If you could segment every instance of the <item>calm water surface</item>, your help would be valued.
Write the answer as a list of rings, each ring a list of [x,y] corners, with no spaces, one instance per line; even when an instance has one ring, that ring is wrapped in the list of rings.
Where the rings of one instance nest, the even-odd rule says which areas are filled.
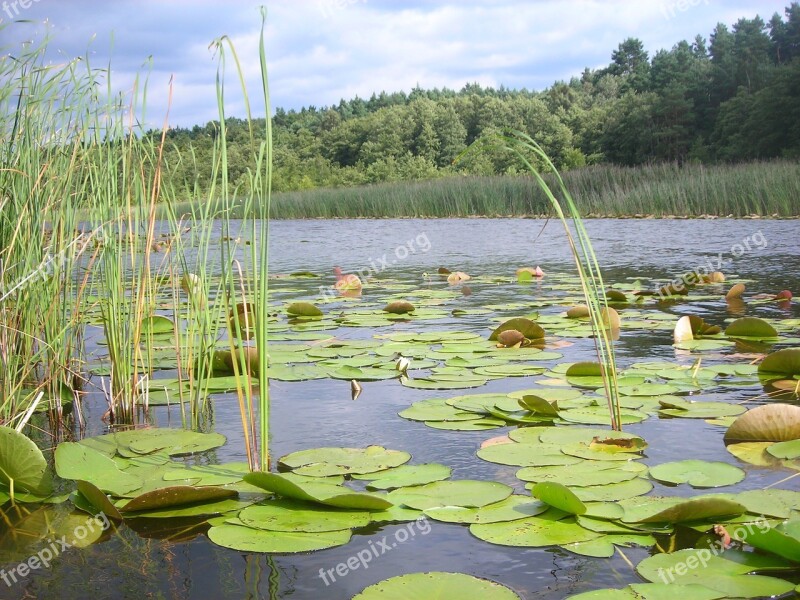
[[[638,579],[623,559],[593,560],[556,550],[504,548],[473,539],[467,527],[433,522],[429,533],[417,535],[359,569],[327,585],[319,575],[384,537],[391,541],[401,525],[379,526],[353,536],[350,545],[305,555],[249,555],[217,547],[201,535],[187,541],[163,540],[164,532],[124,527],[106,541],[81,551],[69,550],[47,569],[10,588],[0,582],[0,598],[191,598],[240,598],[348,599],[372,583],[398,574],[435,570],[464,572],[502,582],[527,599],[557,599],[589,589],[625,585]],[[391,220],[277,221],[271,225],[271,269],[274,274],[302,270],[328,273],[336,264],[351,272],[372,270],[375,277],[423,284],[423,272],[434,273],[440,265],[474,274],[510,276],[517,267],[540,264],[545,271],[569,273],[575,272],[560,223],[535,220]],[[483,440],[506,432],[444,432],[399,418],[396,413],[419,399],[528,388],[531,378],[509,378],[467,392],[427,391],[404,388],[396,381],[366,383],[360,400],[352,402],[347,381],[272,382],[272,454],[277,456],[308,447],[381,445],[410,452],[415,463],[440,462],[454,467],[453,478],[492,479],[524,489],[513,473],[517,469],[479,461],[474,454]],[[748,279],[748,292],[800,291],[800,229],[796,221],[722,220],[593,220],[586,223],[607,283],[653,277],[669,279],[712,262],[713,269]],[[627,429],[648,438],[646,464],[691,457],[732,461],[722,446],[722,430],[690,419],[650,420]],[[238,409],[233,395],[216,397],[212,428],[228,436],[229,444],[211,453],[210,461],[244,460]],[[670,335],[624,332],[617,346],[622,366],[642,360],[675,360]],[[520,286],[476,286],[473,294],[448,304],[448,308],[480,307],[485,304],[536,299],[537,285]],[[716,323],[727,317],[725,302],[692,303],[692,310]],[[744,486],[760,488],[787,475],[751,468]],[[584,340],[564,350],[565,361],[591,359],[591,342]],[[95,396],[86,401],[94,433],[101,433],[102,400]],[[485,332],[490,323],[474,318],[468,323],[451,319],[434,325]],[[160,425],[180,426],[180,416],[158,408],[151,417]],[[756,315],[779,317],[800,316],[796,302],[791,309],[760,308]],[[728,401],[753,397],[759,390],[743,389],[723,394]],[[632,548],[625,553],[634,564],[649,551]],[[342,337],[364,337],[369,331],[349,329]]]

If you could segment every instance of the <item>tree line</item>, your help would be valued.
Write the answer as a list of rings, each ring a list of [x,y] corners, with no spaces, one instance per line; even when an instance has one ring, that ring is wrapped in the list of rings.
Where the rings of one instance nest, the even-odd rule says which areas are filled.
[[[475,139],[511,128],[528,134],[542,146],[558,168],[566,170],[592,164],[609,163],[628,166],[661,162],[721,163],[776,158],[800,159],[800,3],[792,2],[781,15],[777,13],[767,22],[760,17],[742,18],[730,27],[720,22],[707,39],[700,35],[649,56],[638,38],[625,39],[613,52],[608,67],[584,70],[580,77],[557,82],[543,91],[516,90],[468,84],[460,90],[438,89],[373,94],[368,100],[357,97],[326,107],[309,106],[299,110],[276,109],[273,120],[273,190],[284,191],[433,178],[455,174],[493,175],[520,173],[521,167],[513,155],[499,149],[459,156]],[[221,134],[219,121],[168,131],[164,159],[173,188],[190,197],[208,189],[213,176],[214,140]],[[228,176],[233,184],[244,184],[253,165],[251,130],[246,120],[226,119]],[[263,138],[263,120],[252,127],[257,143]]]

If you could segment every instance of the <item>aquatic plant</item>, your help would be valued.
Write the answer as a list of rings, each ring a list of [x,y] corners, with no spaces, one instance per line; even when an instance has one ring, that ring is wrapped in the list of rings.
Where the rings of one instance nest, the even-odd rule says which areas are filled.
[[[581,219],[581,214],[558,170],[540,146],[527,134],[517,131],[511,131],[506,134],[481,138],[461,156],[475,149],[485,150],[499,144],[516,155],[532,175],[545,195],[552,209],[563,224],[567,240],[576,265],[586,303],[589,309],[596,350],[602,369],[601,373],[613,429],[621,429],[621,421],[616,364],[613,345],[611,313],[601,272],[588,234]],[[556,197],[547,181],[543,177],[543,172],[552,174],[560,197]]]

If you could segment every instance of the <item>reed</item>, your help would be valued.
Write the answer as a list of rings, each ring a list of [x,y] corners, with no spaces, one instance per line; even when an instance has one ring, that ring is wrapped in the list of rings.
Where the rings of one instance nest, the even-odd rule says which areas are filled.
[[[749,215],[792,217],[800,214],[796,199],[800,194],[800,161],[776,160],[732,165],[660,164],[637,167],[598,165],[563,172],[564,182],[573,192],[583,215],[615,217],[654,215],[659,217],[711,215],[741,217]],[[270,217],[277,219],[328,218],[456,217],[480,216],[489,217],[551,215],[548,199],[532,176],[454,176],[431,180],[398,182],[365,186],[317,189],[275,194]],[[552,173],[544,173],[543,177],[550,186],[558,185]],[[194,202],[183,202],[177,210],[189,211]]]
[[[580,211],[558,170],[544,151],[532,138],[523,132],[512,131],[504,135],[496,135],[479,139],[460,156],[475,151],[485,151],[500,146],[516,155],[529,171],[548,201],[550,206],[563,225],[568,243],[575,262],[585,299],[589,309],[595,347],[601,369],[609,412],[611,427],[616,430],[621,430],[621,418],[616,365],[613,343],[612,321],[610,317],[602,274],[588,234],[582,222]],[[542,172],[550,173],[557,185],[555,194],[550,184],[542,177]]]

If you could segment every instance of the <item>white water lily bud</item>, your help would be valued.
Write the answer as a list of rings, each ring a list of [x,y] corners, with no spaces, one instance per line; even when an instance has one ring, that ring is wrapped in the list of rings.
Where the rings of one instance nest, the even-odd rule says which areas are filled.
[[[409,359],[401,356],[396,362],[396,370],[397,370],[404,374],[406,373],[411,363]]]

